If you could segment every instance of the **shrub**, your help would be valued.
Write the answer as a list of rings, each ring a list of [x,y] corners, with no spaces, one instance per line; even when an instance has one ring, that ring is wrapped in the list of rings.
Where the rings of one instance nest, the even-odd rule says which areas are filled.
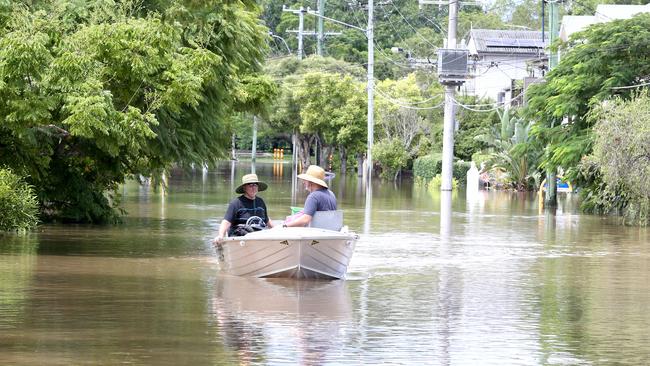
[[[453,164],[453,178],[457,180],[459,185],[460,184],[464,186],[466,185],[467,177],[467,172],[470,168],[471,166],[471,162],[467,162],[460,160],[459,161],[455,161]]]
[[[415,160],[413,168],[414,176],[422,178],[427,183],[442,173],[442,156],[439,152],[431,155],[424,156]],[[466,179],[466,174],[472,163],[459,160],[453,163],[452,173],[453,177],[458,182],[456,183],[465,185]]]
[[[440,188],[442,184],[442,178],[440,174],[438,174],[429,181],[428,188],[431,189],[436,189],[436,190]],[[452,189],[455,190],[458,188],[458,184],[459,184],[458,180],[456,178],[452,178]]]
[[[30,229],[37,225],[38,221],[38,202],[31,186],[26,183],[22,178],[7,169],[0,169],[0,231],[25,231]]]
[[[380,176],[385,179],[396,179],[398,174],[408,163],[409,157],[402,143],[396,139],[387,140],[381,141],[373,147],[373,153],[377,162],[381,167],[382,170]]]
[[[480,170],[482,169],[482,165],[483,163],[488,164],[490,159],[491,159],[491,153],[477,152],[472,155],[472,156],[471,160],[475,162],[478,169]]]
[[[434,153],[429,155],[423,156],[415,160],[413,166],[413,172],[416,177],[422,177],[425,181],[429,181],[435,177],[436,175],[441,174],[442,166],[442,153]]]

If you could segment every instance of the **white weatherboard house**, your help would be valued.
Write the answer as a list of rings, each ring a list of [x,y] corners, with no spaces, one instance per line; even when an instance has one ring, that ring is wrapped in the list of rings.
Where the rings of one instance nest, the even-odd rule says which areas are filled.
[[[472,63],[471,78],[467,80],[463,87],[466,94],[484,98],[490,98],[507,106],[521,102],[524,80],[530,80],[542,76],[543,69],[538,66],[546,61],[545,47],[548,42],[548,35],[543,41],[541,31],[500,30],[472,29],[470,33],[470,38],[468,43],[469,57]]]
[[[618,19],[627,19],[631,18],[635,15],[641,13],[650,12],[650,4],[642,5],[624,5],[602,4],[597,6],[594,16],[564,16],[562,19],[559,36],[563,41],[567,41],[570,35],[585,29],[592,24],[603,23]]]

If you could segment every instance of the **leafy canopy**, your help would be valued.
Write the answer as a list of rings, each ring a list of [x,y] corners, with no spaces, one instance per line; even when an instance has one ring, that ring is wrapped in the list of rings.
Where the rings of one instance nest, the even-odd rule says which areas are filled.
[[[549,144],[543,164],[544,168],[561,166],[568,168],[576,166],[582,157],[588,154],[591,150],[592,139],[589,132],[593,124],[587,117],[590,110],[601,102],[615,95],[628,99],[632,89],[619,87],[643,83],[650,74],[650,64],[647,59],[650,52],[650,14],[640,14],[630,19],[593,25],[586,30],[572,35],[568,43],[559,45],[562,55],[560,64],[548,73],[545,83],[531,86],[528,92],[529,101],[527,111],[528,118],[537,121],[532,133],[543,142]]]
[[[266,30],[258,21],[259,12],[254,2],[193,1],[173,0],[117,4],[111,1],[61,1],[16,2],[10,7],[0,7],[0,104],[0,162],[30,177],[46,213],[68,220],[93,222],[110,220],[115,216],[106,193],[132,174],[157,175],[174,163],[211,162],[224,155],[230,142],[228,118],[236,108],[258,109],[273,91],[273,82],[262,78],[253,79],[249,76],[259,69],[266,42]]]

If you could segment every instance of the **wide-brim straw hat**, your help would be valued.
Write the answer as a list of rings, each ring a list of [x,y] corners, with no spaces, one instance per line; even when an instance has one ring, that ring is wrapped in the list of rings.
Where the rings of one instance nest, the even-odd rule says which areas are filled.
[[[258,191],[263,191],[265,190],[269,187],[266,183],[259,181],[258,176],[255,174],[247,174],[242,177],[242,184],[236,188],[236,193],[240,194],[244,193],[244,187],[246,184],[257,183],[258,185]]]
[[[312,182],[323,187],[328,188],[328,184],[324,181],[325,177],[325,170],[317,165],[310,165],[307,170],[306,173],[300,174],[297,177],[304,180]]]

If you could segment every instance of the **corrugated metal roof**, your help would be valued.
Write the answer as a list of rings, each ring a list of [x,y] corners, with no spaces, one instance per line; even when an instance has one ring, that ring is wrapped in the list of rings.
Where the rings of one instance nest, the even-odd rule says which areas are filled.
[[[470,31],[470,42],[473,42],[475,49],[477,53],[506,54],[537,54],[544,49],[545,44],[542,40],[542,31],[504,30],[474,29]],[[548,31],[544,41],[548,44]]]

